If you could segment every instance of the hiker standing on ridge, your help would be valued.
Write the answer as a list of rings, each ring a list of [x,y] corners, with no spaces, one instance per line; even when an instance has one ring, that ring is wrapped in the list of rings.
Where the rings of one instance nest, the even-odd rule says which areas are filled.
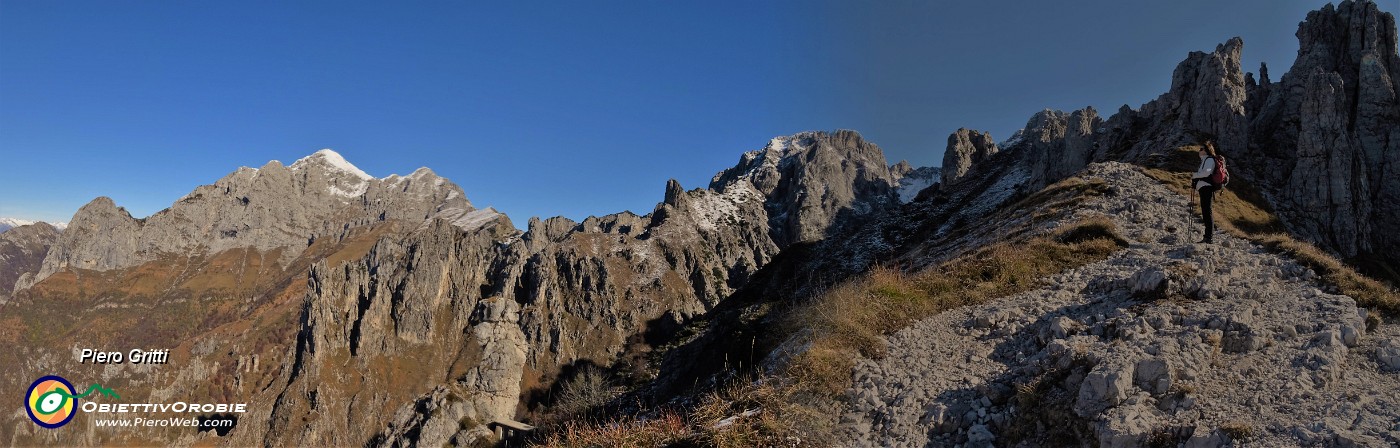
[[[1198,153],[1202,161],[1198,170],[1192,177],[1194,188],[1199,192],[1202,217],[1205,229],[1203,239],[1197,243],[1212,244],[1214,229],[1212,206],[1214,194],[1221,189],[1228,180],[1228,175],[1225,169],[1224,159],[1218,155],[1212,140],[1206,140]]]

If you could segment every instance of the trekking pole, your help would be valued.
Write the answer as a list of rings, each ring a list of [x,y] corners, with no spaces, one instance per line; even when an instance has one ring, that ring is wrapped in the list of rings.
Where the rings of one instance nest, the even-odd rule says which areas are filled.
[[[1200,206],[1201,202],[1200,203],[1201,199],[1199,190],[1195,188],[1195,181],[1196,180],[1192,179],[1188,186],[1193,193],[1194,205]],[[1194,214],[1194,209],[1190,213]],[[1189,229],[1188,234],[1189,236]]]

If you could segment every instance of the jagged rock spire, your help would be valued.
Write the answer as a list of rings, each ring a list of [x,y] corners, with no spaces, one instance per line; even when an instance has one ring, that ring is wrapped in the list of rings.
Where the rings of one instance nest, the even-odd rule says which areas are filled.
[[[941,178],[944,185],[954,184],[970,171],[974,165],[997,153],[999,149],[990,133],[986,132],[960,128],[949,136],[942,163]]]

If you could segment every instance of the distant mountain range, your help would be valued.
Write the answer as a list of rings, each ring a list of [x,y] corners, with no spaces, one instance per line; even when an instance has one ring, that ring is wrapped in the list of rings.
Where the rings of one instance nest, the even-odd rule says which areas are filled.
[[[10,229],[26,225],[34,224],[42,221],[34,221],[11,218],[0,217],[0,233]],[[61,231],[66,227],[68,223],[65,222],[48,223]]]

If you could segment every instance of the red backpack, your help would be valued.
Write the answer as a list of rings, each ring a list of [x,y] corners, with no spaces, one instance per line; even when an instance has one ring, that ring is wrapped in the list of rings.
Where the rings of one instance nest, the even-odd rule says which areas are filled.
[[[1228,184],[1230,178],[1225,159],[1221,156],[1215,156],[1215,168],[1213,172],[1208,178],[1208,182],[1213,185],[1222,187]]]

